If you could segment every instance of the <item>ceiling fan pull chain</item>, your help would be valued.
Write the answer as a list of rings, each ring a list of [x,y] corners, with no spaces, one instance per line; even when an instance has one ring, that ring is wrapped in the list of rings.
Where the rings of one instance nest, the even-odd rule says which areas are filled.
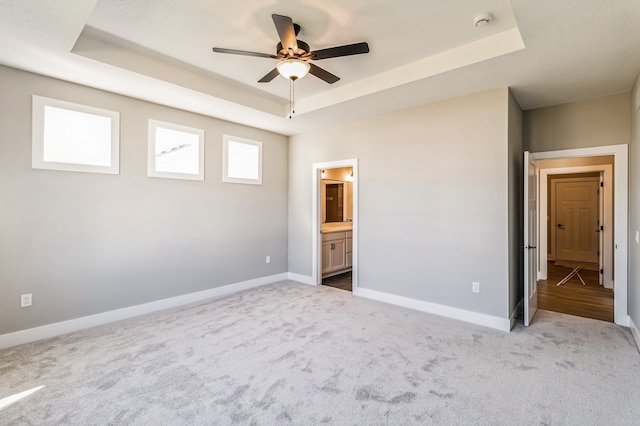
[[[292,84],[293,84],[291,80],[288,81],[290,81],[289,94],[289,118],[292,119]]]

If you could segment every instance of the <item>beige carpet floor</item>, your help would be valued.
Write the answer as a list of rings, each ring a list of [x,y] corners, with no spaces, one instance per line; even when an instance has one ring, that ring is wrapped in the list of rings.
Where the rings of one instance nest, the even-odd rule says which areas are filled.
[[[640,421],[640,355],[628,330],[609,323],[543,311],[538,313],[531,328],[516,326],[511,334],[359,298],[347,292],[323,286],[313,287],[291,282],[283,282],[223,297],[0,351],[0,425],[283,425],[638,425]],[[31,390],[31,394],[13,402],[6,398]]]

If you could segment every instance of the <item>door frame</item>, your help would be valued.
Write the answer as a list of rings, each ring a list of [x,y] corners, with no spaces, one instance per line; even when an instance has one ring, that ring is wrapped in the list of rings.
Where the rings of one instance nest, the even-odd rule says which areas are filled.
[[[352,293],[358,288],[358,247],[359,233],[358,229],[359,219],[358,184],[359,180],[358,165],[358,158],[351,159],[317,163],[312,163],[312,276],[312,283],[315,285],[322,285],[322,240],[321,236],[322,214],[320,199],[322,180],[321,174],[323,169],[331,169],[345,167],[351,167],[353,171],[353,180],[352,184],[353,194],[352,251]]]
[[[535,153],[535,158],[539,160],[548,159],[573,158],[609,155],[614,155],[613,173],[614,177],[613,192],[614,217],[613,248],[614,252],[613,269],[615,279],[613,284],[614,292],[614,323],[629,327],[629,319],[627,306],[628,292],[628,188],[629,184],[628,157],[628,145],[623,144],[588,148],[583,148]],[[542,242],[543,235],[545,243],[544,249],[539,243],[539,254],[546,259],[547,248],[546,233],[547,221],[540,220],[541,210],[539,205],[538,216],[538,242]],[[538,185],[539,191],[545,187],[545,195],[544,199],[539,193],[539,203],[544,201],[546,210],[546,190],[547,184],[545,176],[544,185]],[[546,262],[539,261],[540,268],[546,268]],[[544,235],[541,228],[544,223]],[[604,166],[593,166],[602,168]],[[605,195],[610,191],[605,191]]]
[[[604,165],[578,166],[540,169],[540,210],[546,212],[548,207],[547,198],[549,188],[542,188],[542,182],[548,182],[548,175],[567,174],[574,174],[594,172],[601,172],[604,186],[599,197],[599,203],[602,201],[603,209],[599,205],[598,209],[603,211],[599,212],[600,224],[604,228],[599,237],[603,246],[599,261],[600,266],[605,272],[602,281],[605,288],[613,289],[614,275],[613,260],[610,254],[614,253],[613,242],[613,233],[611,232],[614,201],[611,183],[613,175],[613,165],[606,164]],[[539,280],[547,280],[548,247],[552,241],[547,240],[548,225],[549,221],[543,219],[540,213],[539,226],[540,233],[539,240]]]

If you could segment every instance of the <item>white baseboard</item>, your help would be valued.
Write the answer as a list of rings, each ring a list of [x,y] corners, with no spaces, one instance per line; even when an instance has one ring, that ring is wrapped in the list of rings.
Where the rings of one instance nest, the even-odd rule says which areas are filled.
[[[442,305],[415,299],[390,294],[363,288],[356,288],[353,293],[357,296],[392,304],[424,312],[467,322],[492,328],[504,331],[510,331],[511,323],[510,319],[497,317]]]
[[[523,312],[523,299],[520,299],[520,300],[516,306],[511,314],[510,319],[510,331],[514,326],[519,315],[519,314]]]
[[[316,285],[316,284],[313,279],[313,277],[294,273],[289,272],[287,275],[288,275],[288,279],[291,280],[310,285]]]
[[[110,311],[28,329],[0,335],[0,349],[48,338],[121,320],[157,311],[208,299],[222,296],[288,279],[288,272],[269,276],[223,286],[160,300]]]
[[[631,317],[629,317],[629,325],[631,332],[639,351],[640,351],[640,332],[638,328]]]
[[[614,323],[618,325],[626,327],[630,327],[630,323],[631,319],[629,315],[622,314],[621,316],[620,314],[620,318],[614,318]]]

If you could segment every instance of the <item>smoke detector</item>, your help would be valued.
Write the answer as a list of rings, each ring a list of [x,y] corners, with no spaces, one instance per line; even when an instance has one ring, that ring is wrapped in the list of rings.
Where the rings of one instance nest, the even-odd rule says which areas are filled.
[[[484,13],[484,14],[479,15],[474,19],[474,23],[475,27],[483,27],[488,25],[492,22],[493,18],[492,14],[488,13]]]

